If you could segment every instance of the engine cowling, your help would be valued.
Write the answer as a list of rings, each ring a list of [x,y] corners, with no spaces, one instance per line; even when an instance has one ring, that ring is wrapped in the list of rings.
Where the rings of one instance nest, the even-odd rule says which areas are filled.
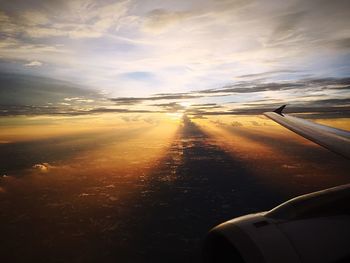
[[[318,262],[322,263],[339,262],[350,262],[350,184],[305,195],[292,199],[269,211],[236,218],[219,225],[209,232],[204,245],[204,262],[210,262],[281,263],[300,263]]]

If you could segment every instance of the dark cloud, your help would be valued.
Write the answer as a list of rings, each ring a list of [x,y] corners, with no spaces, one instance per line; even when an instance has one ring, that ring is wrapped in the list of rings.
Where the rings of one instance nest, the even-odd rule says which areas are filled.
[[[215,103],[205,103],[201,104],[192,104],[192,106],[197,107],[206,107],[217,106],[217,104]]]
[[[349,98],[333,99],[329,99],[319,100],[305,103],[303,104],[309,105],[326,106],[334,106],[338,107],[343,106],[350,106],[350,96]]]
[[[231,86],[227,86],[219,89],[213,89],[200,91],[200,93],[212,94],[219,93],[252,93],[268,91],[274,91],[285,90],[294,89],[298,87],[302,87],[304,85],[300,83],[270,83],[256,84],[251,83],[251,84],[256,86],[250,87],[240,87],[235,84]],[[249,83],[245,83],[246,85]]]
[[[74,116],[94,114],[105,113],[156,113],[161,111],[154,111],[133,109],[117,108],[99,107],[91,109],[86,109],[86,110],[78,108],[70,107],[57,107],[35,106],[27,106],[23,105],[19,106],[11,106],[5,105],[7,106],[0,105],[0,116],[11,116],[24,115],[28,116],[37,115],[61,115]]]
[[[350,38],[341,38],[330,42],[330,45],[338,49],[343,49],[347,50],[350,49]]]
[[[350,78],[348,77],[346,78],[330,78],[312,79],[308,79],[302,80],[299,82],[304,83],[304,85],[312,84],[317,85],[350,85]]]
[[[333,87],[325,87],[332,85],[340,85],[338,86],[350,85],[350,78],[324,78],[320,79],[304,79],[292,82],[284,82],[276,83],[278,82],[265,83],[261,83],[258,81],[248,81],[240,82],[236,84],[228,85],[221,88],[214,89],[210,89],[199,91],[198,93],[204,94],[233,93],[253,93],[269,91],[280,91],[298,89],[313,88],[317,89],[324,88],[322,89],[335,88]],[[346,87],[336,87],[342,89],[349,89]]]
[[[208,118],[202,115],[198,114],[196,115],[191,115],[191,119],[206,119]]]
[[[180,104],[179,104],[176,102],[169,102],[171,103],[155,104],[152,106],[156,106],[164,109],[165,111],[170,112],[175,112],[180,111],[185,109],[185,107]]]
[[[260,124],[256,121],[251,121],[251,124],[254,126],[260,126]]]
[[[331,99],[315,99],[307,101],[300,101],[294,100],[288,101],[288,104],[298,108],[311,107],[318,108],[323,107],[327,108],[332,107],[345,107],[350,106],[350,98],[335,98]],[[285,102],[281,101],[271,101],[267,99],[265,100],[261,100],[250,103],[245,103],[244,105],[249,107],[252,108],[266,108],[268,109],[280,106]],[[308,97],[313,98],[313,96],[303,96],[304,99]]]
[[[332,87],[332,89],[343,90],[350,90],[350,86],[343,86],[339,87]]]
[[[120,109],[110,108],[100,107],[102,108],[97,108],[85,111],[75,111],[75,114],[79,115],[80,114],[86,114],[103,113],[148,113],[157,112],[155,111],[144,110],[130,109]]]
[[[95,91],[84,88],[72,83],[64,81],[36,76],[0,73],[0,105],[41,105],[56,104],[64,102],[66,98],[80,98],[81,102],[85,100],[90,100],[100,99],[103,97]]]
[[[110,100],[120,105],[130,105],[137,104],[143,102],[145,98],[126,97],[122,97],[120,98],[111,98]]]
[[[231,123],[231,126],[236,127],[243,127],[243,124],[241,122],[235,121]]]
[[[220,105],[216,103],[206,103],[202,104],[192,104],[191,107],[193,107],[197,109],[197,110],[204,109],[213,109],[222,108],[222,105]]]
[[[308,106],[298,106],[290,105],[286,108],[285,113],[303,113],[301,114],[308,113],[316,113],[320,116],[325,118],[331,115],[333,116],[342,117],[350,117],[350,107],[335,106],[331,107],[330,106],[326,107]],[[268,111],[272,111],[277,108],[275,107],[271,107],[267,108],[254,108],[243,110],[235,110],[230,113],[233,114],[241,114],[246,115],[244,114],[250,115],[261,114],[264,112]]]
[[[285,111],[285,113],[290,114],[297,114],[299,113],[309,117],[320,118],[350,118],[350,107],[301,107],[289,106]],[[265,112],[272,111],[278,107],[269,107],[260,107],[245,109],[237,109],[226,111],[201,112],[199,116],[205,116],[226,115],[261,115]]]
[[[228,126],[228,124],[223,122],[223,121],[216,119],[218,120],[211,120],[210,122],[216,125],[217,126]]]
[[[135,116],[121,116],[121,119],[125,121],[126,122],[132,122],[139,121],[139,120],[141,116],[139,115]]]
[[[252,74],[248,74],[237,76],[237,78],[244,78],[242,79],[251,78],[261,78],[268,77],[272,75],[278,74],[291,73],[299,73],[299,71],[291,70],[278,70],[274,71],[269,71],[260,73]]]
[[[199,98],[203,96],[198,95],[194,95],[186,93],[175,93],[173,94],[158,94],[154,96],[146,97],[129,97],[111,98],[110,100],[118,104],[123,105],[130,105],[137,104],[141,103],[145,101],[149,101],[168,100],[175,100],[188,99]]]

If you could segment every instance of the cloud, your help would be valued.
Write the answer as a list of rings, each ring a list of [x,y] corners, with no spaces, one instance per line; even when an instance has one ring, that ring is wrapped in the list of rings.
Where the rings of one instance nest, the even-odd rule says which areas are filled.
[[[254,80],[242,81],[238,84],[227,85],[221,88],[183,93],[160,93],[147,97],[127,97],[109,98],[94,91],[84,89],[71,83],[48,78],[8,74],[0,74],[0,80],[1,86],[0,115],[4,116],[23,115],[81,115],[107,113],[148,113],[171,112],[183,112],[195,116],[227,114],[259,114],[264,111],[273,109],[283,104],[289,104],[297,108],[315,112],[317,110],[323,113],[322,107],[333,112],[342,110],[346,111],[349,104],[349,78],[338,78],[305,79],[297,81],[288,81],[265,83],[260,80]]]
[[[335,96],[346,96],[350,81],[349,78],[324,78],[320,79],[303,79],[296,81],[285,81],[281,82],[265,83],[258,80],[254,80],[242,81],[238,83],[230,85],[227,85],[221,88],[203,90],[201,91],[197,91],[198,94],[204,94],[207,96],[215,95],[228,96],[240,94],[243,96],[251,95],[257,93],[264,94],[265,98],[264,101],[272,101],[277,97],[281,101],[282,101],[279,96],[284,96],[285,100],[288,100],[292,102],[296,99],[298,102],[314,98],[319,101],[321,97],[326,96],[330,97]],[[257,102],[262,99],[255,98],[253,101]]]
[[[80,104],[83,103],[92,102],[92,100],[101,100],[102,96],[95,91],[86,89],[81,86],[65,81],[49,78],[18,74],[0,74],[0,105],[17,106],[27,106],[31,105],[36,106],[48,106],[50,103],[57,106],[60,103],[67,102],[67,98],[77,98],[69,101]]]
[[[199,110],[203,109],[204,110],[213,109],[217,109],[222,107],[222,105],[218,105],[217,103],[206,103],[202,104],[191,104],[190,107],[196,109],[194,110]]]
[[[50,20],[46,13],[38,11],[39,10],[23,10],[25,11],[21,12],[20,16],[24,23],[25,22],[28,26],[28,24],[34,26],[43,26],[48,24],[49,22],[50,24]]]
[[[236,78],[241,79],[251,79],[260,78],[264,78],[279,74],[290,74],[297,73],[300,71],[294,70],[277,70],[273,71],[270,71],[258,73],[250,74],[241,75],[236,77]]]
[[[120,18],[127,12],[129,1],[120,1],[116,3],[99,3],[91,1],[72,1],[68,4],[59,4],[55,1],[50,1],[46,3],[35,2],[36,9],[30,8],[19,1],[15,10],[11,4],[6,4],[4,10],[8,10],[8,15],[5,11],[0,14],[0,19],[5,23],[4,28],[8,27],[16,29],[11,31],[12,34],[23,33],[30,37],[37,38],[44,38],[60,36],[74,38],[95,38],[101,36],[114,26],[115,28]]]
[[[279,45],[289,43],[292,41],[298,41],[298,35],[299,37],[302,33],[303,35],[302,29],[303,28],[298,25],[302,24],[302,20],[306,14],[306,12],[304,11],[300,11],[296,12],[290,13],[280,15],[275,18],[277,22],[273,31],[270,37],[269,44],[272,45]]]
[[[217,126],[228,126],[228,124],[218,119],[214,120],[209,121]]]
[[[140,115],[135,115],[137,116],[120,116],[122,117],[120,118],[126,122],[135,122],[139,121],[141,117]]]
[[[166,29],[182,21],[191,16],[191,12],[177,11],[171,11],[163,9],[154,9],[147,14],[144,24],[144,28],[147,32],[160,33],[161,33]]]
[[[251,121],[251,124],[254,126],[262,126],[256,121]]]
[[[111,98],[110,100],[120,105],[126,105],[139,104],[146,101],[170,100],[175,100],[190,99],[199,98],[203,96],[198,95],[183,93],[179,94],[173,93],[175,94],[159,94],[154,96],[146,97],[129,97]]]
[[[40,67],[44,64],[42,62],[38,61],[31,61],[31,62],[24,64],[24,66],[29,67]]]
[[[170,103],[155,104],[152,106],[156,106],[162,108],[167,112],[175,112],[182,111],[186,109],[187,108],[182,105],[176,102],[168,102]]]
[[[347,38],[342,38],[331,41],[330,40],[330,45],[335,47],[336,49],[340,49],[349,50],[350,48],[350,37],[345,37]]]
[[[305,118],[318,118],[322,119],[331,118],[350,118],[350,107],[301,107],[289,106],[288,110],[286,110],[286,114],[301,114]],[[274,107],[266,105],[265,107],[261,107],[233,109],[228,111],[220,111],[202,112],[197,115],[201,116],[205,116],[228,115],[262,115],[264,112],[276,110],[275,109],[282,104],[280,104]]]
[[[77,116],[97,114],[110,113],[159,113],[165,111],[158,110],[136,109],[119,108],[103,107],[88,107],[86,108],[76,107],[73,105],[67,105],[65,104],[58,107],[40,106],[32,106],[18,105],[14,106],[6,105],[0,105],[0,116],[36,116],[41,115],[64,116]]]
[[[98,113],[155,113],[158,111],[154,111],[139,109],[141,110],[133,109],[109,108],[103,107],[105,108],[95,108],[90,110],[82,111],[74,111],[74,109],[71,113],[71,115],[93,114]]]
[[[231,126],[236,127],[243,127],[243,124],[241,122],[235,121],[231,123]]]
[[[32,168],[41,172],[44,173],[48,172],[49,170],[53,168],[53,166],[48,163],[39,163],[41,164],[36,164],[32,166]]]
[[[254,83],[252,87],[246,86],[248,87],[241,87],[245,85],[243,83],[240,85],[235,84],[232,86],[228,86],[221,88],[217,89],[213,89],[200,91],[200,93],[214,94],[217,93],[252,93],[268,91],[276,91],[292,89],[303,86],[304,85],[300,83],[269,83],[255,84]],[[244,83],[247,84],[249,83]]]
[[[324,106],[331,106],[342,107],[346,107],[350,105],[350,96],[346,98],[341,98],[335,99],[337,98],[331,99],[325,99],[316,101],[308,102],[304,103],[304,105],[316,106],[316,105],[321,107]]]

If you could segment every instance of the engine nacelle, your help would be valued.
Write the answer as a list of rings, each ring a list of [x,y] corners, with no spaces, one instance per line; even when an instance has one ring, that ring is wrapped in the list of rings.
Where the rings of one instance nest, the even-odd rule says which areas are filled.
[[[311,263],[350,262],[350,184],[341,186],[305,195],[292,199],[269,211],[240,217],[221,224],[210,231],[204,244],[204,262],[234,262],[257,263]]]

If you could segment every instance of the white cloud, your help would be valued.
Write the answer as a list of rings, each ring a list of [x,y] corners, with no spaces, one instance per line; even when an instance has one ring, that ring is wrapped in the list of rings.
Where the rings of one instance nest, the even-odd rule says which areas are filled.
[[[52,168],[54,167],[49,164],[49,163],[42,163],[38,164],[33,165],[33,167],[32,168],[39,171],[45,173],[47,172]]]
[[[31,61],[31,62],[24,64],[24,66],[29,67],[40,67],[44,64],[42,62],[38,61]]]

